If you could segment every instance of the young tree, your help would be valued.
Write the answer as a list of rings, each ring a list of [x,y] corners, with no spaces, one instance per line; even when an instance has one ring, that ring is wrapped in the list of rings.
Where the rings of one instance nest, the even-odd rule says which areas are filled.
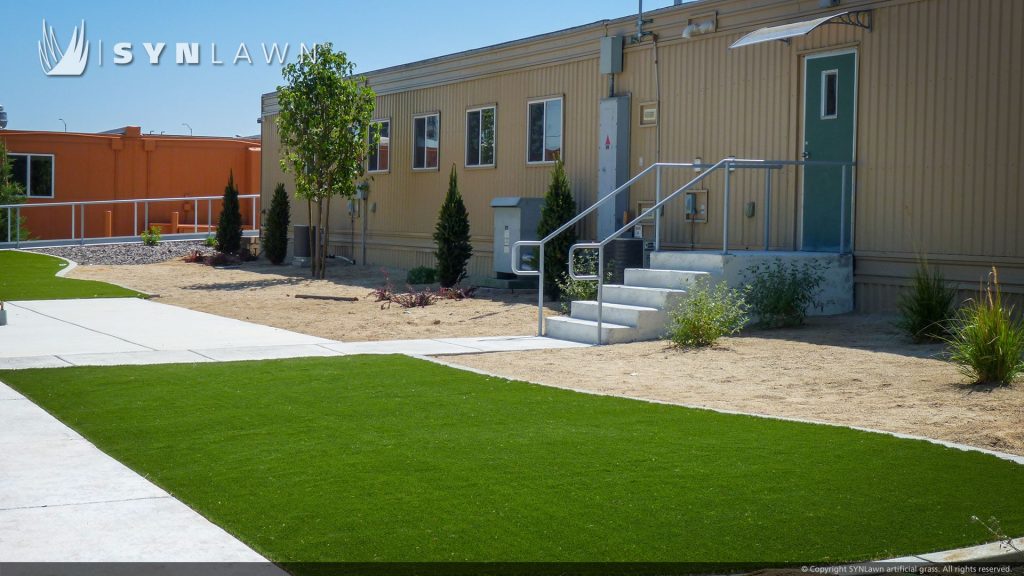
[[[11,204],[20,204],[25,202],[25,192],[21,185],[12,180],[11,168],[7,154],[5,141],[0,138],[0,205]],[[15,237],[25,241],[30,238],[29,233],[24,223],[26,218],[22,217],[18,221],[10,223],[10,238],[8,238],[8,215],[15,220],[16,210],[0,209],[0,241],[5,242],[14,241]]]
[[[453,163],[450,174],[448,191],[441,208],[433,237],[437,245],[436,253],[438,279],[442,287],[451,287],[459,284],[466,275],[467,264],[472,254],[472,246],[470,240],[470,227],[468,213],[458,188],[456,169]]]
[[[229,175],[228,183],[225,189],[216,235],[217,251],[228,254],[237,254],[241,249],[242,223],[238,195],[238,191],[233,181],[233,170]]]
[[[264,233],[264,251],[269,261],[274,264],[280,264],[284,261],[287,250],[287,237],[290,220],[290,207],[288,197],[283,183],[278,183],[275,189],[267,217]]]
[[[363,77],[354,76],[355,64],[349,61],[344,51],[335,52],[331,43],[317,44],[312,51],[302,55],[297,62],[286,65],[282,72],[287,85],[278,87],[279,115],[277,119],[282,148],[281,167],[295,176],[296,196],[307,200],[307,214],[310,227],[310,246],[316,249],[315,258],[311,259],[311,272],[314,277],[323,278],[328,239],[331,198],[337,196],[352,198],[356,190],[356,181],[364,172],[364,161],[373,139],[370,128],[376,101],[375,94]],[[313,224],[322,232],[314,238]],[[315,222],[313,211],[314,203],[317,209]]]
[[[549,187],[545,197],[537,232],[541,240],[577,214],[576,204],[572,194],[570,184],[566,175],[563,162],[559,160],[555,165]],[[552,298],[557,299],[560,291],[557,283],[567,272],[569,248],[577,241],[575,229],[571,227],[546,244],[544,256],[544,289]]]

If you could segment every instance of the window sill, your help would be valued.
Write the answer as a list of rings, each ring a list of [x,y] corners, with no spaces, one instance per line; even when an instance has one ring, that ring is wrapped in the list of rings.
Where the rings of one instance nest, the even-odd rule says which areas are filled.
[[[439,167],[431,167],[427,168],[412,168],[412,171],[415,172],[421,173],[426,172],[439,172]]]
[[[387,169],[389,170],[368,170],[367,169],[366,174],[376,175],[389,174],[391,170]]]
[[[497,168],[496,164],[488,164],[486,165],[465,165],[464,168],[468,170],[493,170]]]

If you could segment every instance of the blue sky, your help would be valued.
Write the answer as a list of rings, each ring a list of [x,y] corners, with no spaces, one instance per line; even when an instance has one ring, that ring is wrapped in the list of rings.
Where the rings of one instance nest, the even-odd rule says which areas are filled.
[[[344,50],[363,72],[635,13],[636,0],[518,0],[514,1],[420,0],[370,1],[328,0],[285,2],[214,0],[187,0],[170,3],[109,1],[74,2],[38,0],[31,2],[3,3],[0,51],[5,57],[0,72],[0,102],[10,115],[9,129],[61,131],[65,119],[68,131],[95,132],[127,125],[140,125],[145,133],[188,134],[182,123],[190,124],[196,135],[258,134],[259,96],[280,84],[280,65],[265,65],[260,43],[290,43],[289,61],[301,43],[332,41],[337,49]],[[81,77],[48,77],[40,66],[37,47],[44,17],[62,48],[67,46],[73,29],[84,18],[90,49],[88,68]],[[176,42],[199,42],[200,65],[176,66],[174,50]],[[112,65],[113,45],[119,42],[132,42],[134,62],[126,66]],[[150,66],[143,42],[166,42],[160,65]],[[249,48],[254,64],[231,62],[242,42]],[[646,0],[644,11],[671,5],[673,0]],[[219,65],[211,64],[210,44],[217,43]],[[96,65],[99,40],[103,40],[103,66]]]

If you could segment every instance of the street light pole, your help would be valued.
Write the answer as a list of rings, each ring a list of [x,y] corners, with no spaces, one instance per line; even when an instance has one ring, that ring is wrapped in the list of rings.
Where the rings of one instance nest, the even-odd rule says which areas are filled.
[[[187,123],[184,123],[183,121],[182,125],[188,128],[189,132],[189,135],[192,136],[193,134],[193,130],[191,126]]]
[[[63,124],[64,128],[64,132],[67,132],[67,125],[66,121],[62,118],[59,118],[59,122],[60,120]]]

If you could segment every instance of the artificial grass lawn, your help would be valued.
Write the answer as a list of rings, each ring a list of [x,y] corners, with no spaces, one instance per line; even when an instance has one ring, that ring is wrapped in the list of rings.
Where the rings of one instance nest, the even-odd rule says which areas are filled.
[[[1,250],[0,255],[0,300],[37,300],[83,298],[130,297],[144,296],[137,292],[102,282],[55,277],[55,274],[67,265],[63,260],[47,255],[7,250]]]
[[[1,379],[92,440],[98,447],[158,484],[274,561],[832,561],[877,558],[971,545],[992,539],[970,516],[997,517],[1006,533],[1024,535],[1024,467],[984,454],[847,429],[717,413],[574,392],[481,376],[401,356],[355,356],[335,358],[185,365],[68,368],[0,372]]]

